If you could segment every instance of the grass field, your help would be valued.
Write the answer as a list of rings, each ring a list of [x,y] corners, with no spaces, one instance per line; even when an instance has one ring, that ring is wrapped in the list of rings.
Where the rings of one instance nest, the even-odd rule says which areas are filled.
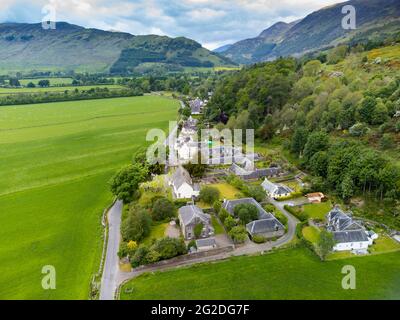
[[[305,239],[306,239],[312,243],[315,244],[318,242],[320,235],[320,231],[316,228],[312,226],[308,226],[308,227],[303,228],[302,232]]]
[[[212,187],[217,188],[220,192],[221,195],[220,196],[221,200],[227,199],[230,200],[238,198],[243,196],[241,192],[238,189],[227,183],[218,183],[220,184],[216,184],[212,185]]]
[[[62,85],[71,85],[73,81],[73,79],[71,78],[36,78],[34,79],[23,79],[19,80],[19,81],[22,86],[26,86],[27,84],[31,82],[37,85],[40,80],[49,80],[51,86]]]
[[[153,224],[151,228],[151,232],[150,235],[141,241],[140,244],[151,245],[153,241],[161,238],[165,237],[165,233],[167,228],[168,228],[169,223],[156,223],[158,224]]]
[[[314,204],[304,205],[303,207],[304,213],[306,213],[309,218],[314,219],[318,219],[325,220],[327,215],[332,208],[332,203],[329,201],[326,202],[318,204]]]
[[[76,89],[80,91],[89,90],[93,88],[108,88],[111,90],[124,88],[123,86],[117,85],[94,85],[92,86],[74,86],[56,87],[40,88],[42,87],[28,88],[0,88],[0,95],[21,94],[45,92],[63,92],[67,90],[72,91],[76,90]]]
[[[127,283],[121,290],[121,298],[125,300],[162,299],[168,300],[177,299],[187,300],[192,299],[204,299],[208,300],[223,299],[233,300],[238,299],[364,299],[400,299],[400,253],[393,253],[376,256],[354,258],[347,260],[330,261],[323,263],[312,253],[308,250],[303,248],[296,248],[262,256],[250,257],[239,257],[220,263],[198,265],[191,267],[160,273],[144,275]],[[349,264],[355,266],[357,273],[357,290],[343,290],[341,284],[344,276],[341,272],[342,268]]]
[[[98,270],[102,244],[101,214],[111,201],[111,195],[108,190],[108,181],[120,167],[130,162],[133,152],[145,144],[145,136],[149,128],[168,128],[168,120],[175,120],[179,102],[164,98],[148,96],[132,98],[124,98],[5,107],[0,107],[0,223],[2,230],[0,234],[0,299],[87,299],[91,275]],[[41,288],[42,268],[46,265],[55,265],[57,273],[57,290],[45,291]]]

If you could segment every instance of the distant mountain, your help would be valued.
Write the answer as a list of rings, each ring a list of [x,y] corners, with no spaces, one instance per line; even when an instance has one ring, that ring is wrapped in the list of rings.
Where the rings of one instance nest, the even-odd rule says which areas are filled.
[[[183,37],[173,39],[168,37],[152,35],[146,36],[136,36],[126,33],[105,31],[94,29],[88,29],[63,22],[58,22],[55,30],[44,30],[41,24],[30,24],[8,23],[0,24],[0,72],[9,71],[66,71],[71,70],[78,71],[123,73],[151,68],[153,66],[169,68],[194,67],[207,67],[232,65],[231,61],[202,47],[199,43]]]
[[[334,45],[343,42],[351,41],[353,37],[359,37],[362,33],[364,39],[372,38],[377,36],[386,30],[385,25],[390,25],[391,30],[394,32],[400,31],[400,0],[352,0],[347,2],[327,7],[312,13],[303,19],[289,24],[282,22],[277,23],[261,33],[258,37],[241,41],[233,45],[222,54],[227,57],[238,63],[244,64],[270,60],[280,56],[299,55],[312,51],[323,49]],[[342,20],[344,16],[341,9],[345,5],[352,5],[356,8],[357,26],[357,30],[344,30],[342,27]],[[382,26],[378,31],[377,26]]]
[[[232,44],[227,44],[229,45],[225,45],[213,50],[213,52],[218,53],[222,53],[226,51],[232,47]]]

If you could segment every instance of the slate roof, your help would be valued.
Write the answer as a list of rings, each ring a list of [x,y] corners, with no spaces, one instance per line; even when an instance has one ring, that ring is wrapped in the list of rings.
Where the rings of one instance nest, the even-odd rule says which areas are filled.
[[[361,226],[357,223],[353,221],[352,217],[344,213],[339,207],[336,207],[330,211],[327,216],[328,224],[328,229],[331,231],[342,231],[357,230],[362,229],[362,226]]]
[[[204,213],[199,207],[194,205],[189,205],[191,206],[185,206],[179,209],[179,215],[184,226],[190,225],[190,224],[194,223],[196,218],[201,221],[207,224],[209,224],[211,219],[210,215]]]
[[[341,243],[362,242],[368,242],[369,240],[364,230],[360,229],[361,230],[342,231],[333,233],[334,238],[337,243]]]
[[[234,215],[234,209],[237,205],[244,204],[250,204],[254,205],[258,208],[259,214],[259,219],[268,219],[273,218],[275,219],[273,215],[269,213],[266,212],[262,207],[255,199],[251,198],[244,198],[242,199],[232,200],[228,200],[224,202],[223,207],[226,210],[232,215]]]
[[[208,238],[206,239],[202,239],[196,240],[196,244],[197,248],[205,247],[216,246],[216,242],[215,238]]]
[[[249,233],[253,235],[258,234],[274,232],[281,230],[284,230],[284,226],[275,218],[270,218],[272,219],[265,219],[254,221],[246,225],[246,228]]]
[[[181,165],[175,172],[172,176],[172,182],[176,189],[178,189],[185,183],[192,185],[192,180],[187,170],[185,170]]]
[[[265,179],[265,180],[262,184],[262,186],[268,193],[273,194],[275,191],[277,187],[276,185],[267,179]]]

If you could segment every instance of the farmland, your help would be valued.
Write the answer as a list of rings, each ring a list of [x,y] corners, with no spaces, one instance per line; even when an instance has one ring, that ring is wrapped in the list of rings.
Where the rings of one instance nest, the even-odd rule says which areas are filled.
[[[0,236],[0,299],[87,299],[91,275],[96,272],[99,266],[102,244],[101,213],[111,203],[112,197],[108,190],[108,181],[117,169],[130,161],[134,151],[145,144],[145,135],[149,128],[168,128],[168,120],[174,120],[179,103],[165,98],[148,96],[144,97],[111,99],[5,107],[0,108],[0,222],[2,229]],[[45,264],[55,266],[57,273],[57,290],[45,291],[41,288],[42,268]]]
[[[223,299],[233,300],[238,299],[332,299],[400,299],[400,276],[398,272],[400,265],[400,252],[376,256],[364,257],[332,261],[323,263],[312,253],[304,248],[282,250],[273,254],[250,257],[237,257],[224,262],[199,265],[167,272],[143,275],[127,283],[121,290],[121,298],[125,300],[162,299],[204,299],[208,300]],[[343,290],[341,284],[344,276],[341,272],[342,268],[349,264],[354,266],[357,271],[357,290]]]
[[[81,91],[88,90],[95,88],[107,88],[111,90],[116,89],[120,89],[124,87],[117,85],[94,85],[92,86],[75,86],[53,87],[47,87],[41,88],[43,87],[27,88],[0,88],[0,95],[21,94],[28,94],[44,92],[61,92],[77,90]]]

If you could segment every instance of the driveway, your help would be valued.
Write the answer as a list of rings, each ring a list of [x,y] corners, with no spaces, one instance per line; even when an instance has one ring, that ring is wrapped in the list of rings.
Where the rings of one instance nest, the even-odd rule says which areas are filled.
[[[119,259],[118,254],[120,242],[120,230],[122,211],[123,205],[122,201],[117,201],[112,208],[108,211],[108,240],[106,257],[101,284],[100,300],[113,300],[115,291],[119,285],[118,281],[120,272],[119,267]]]

